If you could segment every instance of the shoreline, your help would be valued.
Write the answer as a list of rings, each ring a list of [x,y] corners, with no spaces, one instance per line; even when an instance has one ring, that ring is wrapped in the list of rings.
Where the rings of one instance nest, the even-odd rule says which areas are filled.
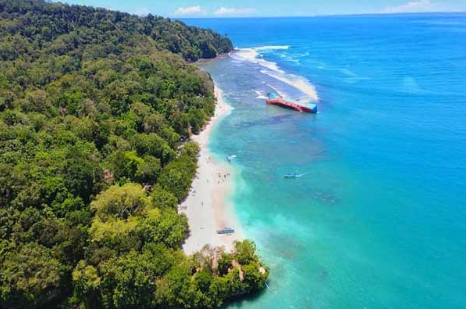
[[[234,241],[244,239],[244,235],[234,210],[234,206],[230,199],[234,191],[235,172],[232,166],[211,154],[209,150],[209,146],[211,135],[215,126],[231,112],[232,107],[225,102],[222,94],[222,90],[215,84],[215,95],[217,99],[214,116],[201,132],[197,135],[192,135],[192,140],[197,142],[200,147],[200,151],[198,161],[197,172],[192,184],[189,194],[185,201],[179,205],[178,212],[186,214],[190,230],[190,234],[186,239],[183,245],[183,251],[187,254],[191,254],[202,249],[206,245],[210,245],[215,247],[223,246],[227,252],[232,250]],[[228,235],[219,235],[216,231],[226,227],[235,229],[235,233]]]

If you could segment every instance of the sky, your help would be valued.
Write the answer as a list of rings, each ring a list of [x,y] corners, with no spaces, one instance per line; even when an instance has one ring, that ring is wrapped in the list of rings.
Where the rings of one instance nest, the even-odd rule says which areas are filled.
[[[141,15],[153,14],[168,17],[184,18],[193,17],[263,17],[286,16],[305,16],[328,15],[356,14],[391,13],[438,12],[466,12],[466,0],[253,0],[150,0],[59,0],[63,2],[73,4],[80,4],[106,8]]]

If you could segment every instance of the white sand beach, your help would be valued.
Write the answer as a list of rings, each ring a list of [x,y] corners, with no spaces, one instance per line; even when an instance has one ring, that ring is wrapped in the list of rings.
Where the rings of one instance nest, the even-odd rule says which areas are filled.
[[[229,196],[233,193],[234,177],[234,171],[226,160],[219,160],[212,157],[209,151],[209,141],[213,128],[227,115],[231,112],[232,108],[223,99],[221,90],[215,86],[215,93],[217,100],[215,113],[210,122],[199,135],[192,136],[192,139],[199,143],[201,149],[198,164],[197,174],[194,180],[188,198],[179,206],[179,212],[187,215],[189,221],[190,235],[183,246],[183,250],[189,255],[199,250],[207,244],[214,246],[224,246],[226,250],[231,250],[234,241],[243,239],[243,233],[232,204],[229,200]],[[234,228],[236,233],[229,235],[218,235],[216,231],[225,227]]]

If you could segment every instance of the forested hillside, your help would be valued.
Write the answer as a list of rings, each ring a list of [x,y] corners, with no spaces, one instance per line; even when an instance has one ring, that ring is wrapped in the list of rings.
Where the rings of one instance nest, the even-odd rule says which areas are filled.
[[[89,60],[101,57],[106,57],[110,54],[122,55],[125,46],[129,47],[137,43],[137,39],[142,35],[152,40],[156,47],[180,54],[188,61],[195,61],[201,58],[213,58],[219,53],[229,52],[232,48],[231,40],[212,31],[186,25],[179,21],[172,22],[168,19],[151,15],[144,18],[129,14],[82,6],[70,6],[59,3],[48,4],[40,0],[0,0],[0,6],[2,39],[5,35],[20,36],[29,41],[30,46],[2,45],[1,60],[11,60],[28,51],[23,48],[31,47],[35,49],[44,49],[58,55],[62,55],[70,53],[74,56],[81,56],[83,60]],[[89,45],[93,46],[91,50],[78,52]]]
[[[210,58],[233,49],[230,40],[215,33],[154,16],[142,17],[99,9],[29,0],[0,0],[0,308],[216,308],[226,300],[260,289],[267,279],[251,241],[239,242],[232,254],[209,248],[188,258],[180,248],[189,230],[186,217],[177,213],[177,203],[186,197],[196,170],[198,145],[189,141],[190,134],[198,132],[214,112],[213,84],[209,75],[186,63],[202,58]]]

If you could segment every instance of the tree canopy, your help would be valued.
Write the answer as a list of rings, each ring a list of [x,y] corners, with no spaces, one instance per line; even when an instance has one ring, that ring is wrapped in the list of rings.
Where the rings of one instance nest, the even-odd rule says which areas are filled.
[[[70,6],[62,3],[48,3],[42,0],[0,0],[0,11],[2,15],[2,31],[13,36],[12,41],[1,49],[0,56],[3,60],[13,60],[24,55],[30,57],[36,56],[37,51],[34,46],[27,45],[26,41],[33,41],[41,47],[45,44],[47,49],[62,56],[67,56],[72,50],[85,48],[88,44],[99,45],[101,48],[93,48],[84,53],[84,57],[98,58],[109,53],[121,54],[125,48],[136,47],[139,43],[136,39],[141,36],[152,40],[158,48],[182,55],[187,61],[195,61],[201,58],[215,58],[218,54],[232,51],[232,44],[229,39],[211,30],[186,25],[180,21],[171,21],[170,19],[151,15],[144,17],[98,8],[75,5]],[[61,65],[70,69],[76,64],[73,58],[64,57]],[[146,66],[144,70],[150,70],[150,66]]]
[[[267,278],[251,241],[237,243],[235,252],[226,253],[219,249],[208,248],[192,256],[186,256],[180,248],[189,230],[187,218],[177,213],[177,203],[186,197],[196,170],[198,146],[189,140],[190,135],[199,131],[214,112],[215,100],[211,77],[189,62],[230,51],[232,47],[230,40],[212,31],[188,26],[180,22],[153,16],[142,17],[100,9],[34,0],[0,0],[0,308],[211,308],[221,306],[225,300],[262,288]]]

